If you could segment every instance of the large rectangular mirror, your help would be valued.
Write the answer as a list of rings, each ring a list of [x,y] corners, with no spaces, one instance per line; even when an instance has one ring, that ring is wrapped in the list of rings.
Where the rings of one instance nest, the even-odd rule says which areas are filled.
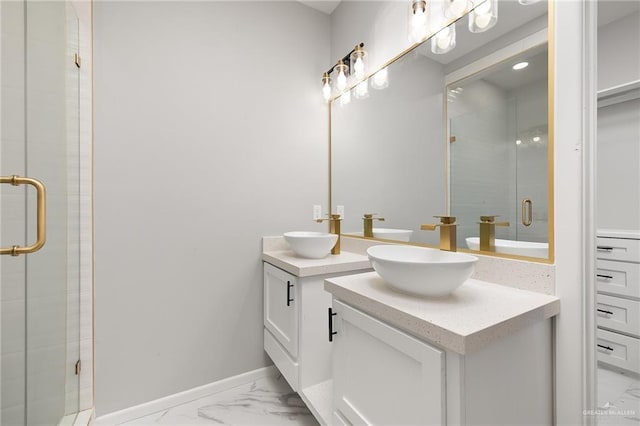
[[[472,33],[467,30],[468,18],[464,17],[454,24],[457,40],[455,48],[444,54],[433,53],[430,39],[401,54],[369,79],[369,91],[364,95],[353,89],[350,103],[341,97],[331,100],[331,207],[344,206],[343,233],[351,236],[399,241],[437,247],[439,233],[420,230],[422,224],[437,223],[436,215],[455,216],[458,227],[457,247],[461,250],[480,250],[480,223],[482,216],[497,216],[494,242],[488,249],[483,238],[482,252],[486,254],[553,260],[551,175],[552,129],[549,125],[550,105],[548,70],[548,4],[544,1],[523,5],[516,1],[498,1],[499,19],[495,26],[486,32]],[[373,214],[373,233],[365,236],[364,214]]]

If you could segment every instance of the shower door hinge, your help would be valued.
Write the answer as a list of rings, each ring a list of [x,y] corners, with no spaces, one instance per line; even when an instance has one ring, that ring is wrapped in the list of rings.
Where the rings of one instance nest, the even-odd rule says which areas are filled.
[[[79,375],[81,371],[81,360],[78,360],[75,365],[75,375]]]
[[[78,53],[74,53],[74,61],[77,67],[80,68],[81,66],[81,59]]]

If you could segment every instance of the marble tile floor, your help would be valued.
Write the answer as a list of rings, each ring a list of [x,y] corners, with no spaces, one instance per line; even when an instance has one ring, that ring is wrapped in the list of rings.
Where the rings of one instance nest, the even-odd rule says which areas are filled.
[[[599,366],[597,374],[598,403],[597,418],[598,425],[633,426],[640,426],[640,377],[624,371],[611,369],[604,366]]]
[[[317,422],[300,398],[290,387],[282,376],[278,375],[263,378],[251,383],[205,397],[122,424],[129,426],[137,425],[170,425],[179,426],[202,425],[256,425],[318,426]]]

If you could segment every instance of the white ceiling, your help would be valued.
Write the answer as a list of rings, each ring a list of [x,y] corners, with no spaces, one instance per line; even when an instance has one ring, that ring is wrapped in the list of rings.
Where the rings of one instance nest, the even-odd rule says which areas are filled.
[[[299,2],[329,15],[333,12],[340,2],[342,0],[298,0]]]
[[[632,14],[640,12],[640,1],[636,0],[598,0],[598,25],[602,26],[621,18]]]

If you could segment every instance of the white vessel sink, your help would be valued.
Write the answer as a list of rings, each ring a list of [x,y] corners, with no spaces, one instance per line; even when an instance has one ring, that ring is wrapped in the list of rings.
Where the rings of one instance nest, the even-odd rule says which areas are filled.
[[[443,251],[429,248],[401,245],[379,245],[370,247],[367,251],[368,256],[374,269],[388,285],[395,289],[412,294],[424,296],[444,296],[449,294],[466,281],[472,274],[478,258],[474,256],[462,253]]]
[[[304,231],[295,231],[293,232],[287,232],[283,234],[285,239],[293,251],[301,257],[310,258],[322,258],[328,255],[338,239],[338,235],[329,233]]]
[[[399,229],[387,228],[373,228],[373,234],[374,238],[400,241],[405,242],[409,242],[413,232],[412,230]]]
[[[521,241],[511,240],[495,239],[495,252],[497,253],[510,254],[548,259],[548,243]],[[467,237],[466,240],[467,247],[472,250],[480,250],[479,237]]]

